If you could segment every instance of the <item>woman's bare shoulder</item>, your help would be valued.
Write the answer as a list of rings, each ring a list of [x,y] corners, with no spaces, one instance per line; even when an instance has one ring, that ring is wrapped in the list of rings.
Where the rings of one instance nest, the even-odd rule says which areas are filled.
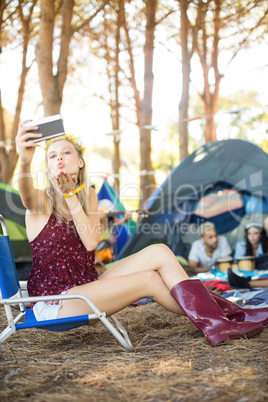
[[[46,225],[51,215],[51,213],[46,214],[34,213],[27,211],[25,221],[26,219],[26,230],[29,243],[30,242],[34,240]]]
[[[26,229],[28,240],[31,242],[41,231],[47,223],[52,212],[51,204],[45,191],[39,189],[37,190],[38,200],[37,206],[35,209],[26,211],[25,222],[26,220]]]
[[[46,214],[50,212],[51,210],[51,204],[45,190],[40,189],[36,189],[36,200],[34,204],[36,206],[32,209],[28,209],[27,212],[28,215],[33,215],[37,214],[37,213],[42,215],[43,213]]]

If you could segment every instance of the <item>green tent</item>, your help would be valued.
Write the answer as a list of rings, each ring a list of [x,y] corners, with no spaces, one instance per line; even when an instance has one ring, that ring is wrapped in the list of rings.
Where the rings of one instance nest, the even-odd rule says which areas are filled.
[[[31,261],[31,251],[28,242],[25,225],[25,209],[21,201],[20,197],[19,192],[12,187],[6,184],[0,183],[0,213],[4,218],[6,222],[12,248],[16,263],[22,263],[26,262]]]

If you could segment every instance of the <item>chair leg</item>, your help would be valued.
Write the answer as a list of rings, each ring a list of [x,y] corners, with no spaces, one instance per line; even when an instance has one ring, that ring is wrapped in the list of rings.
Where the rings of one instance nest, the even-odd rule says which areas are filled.
[[[124,348],[129,351],[134,351],[134,348],[128,336],[127,332],[124,328],[115,317],[109,317],[114,323],[117,326],[118,330],[114,327],[114,325],[109,321],[110,320],[103,315],[98,318],[102,321],[102,322],[110,331]]]
[[[9,326],[7,327],[6,327],[4,331],[3,330],[1,334],[0,335],[0,344],[2,343],[9,337],[14,333],[16,332],[16,329]]]
[[[126,330],[123,326],[118,320],[115,316],[111,316],[110,318],[116,326],[118,329],[122,334],[124,338],[131,348],[127,350],[133,351],[134,349],[130,340],[128,334]]]
[[[115,317],[110,317],[115,323],[115,324],[122,333],[122,334],[119,332],[109,320],[106,316],[105,314],[101,313],[101,312],[90,299],[84,296],[80,295],[71,295],[77,297],[85,301],[93,312],[97,315],[99,319],[115,337],[123,347],[129,351],[134,351],[133,344],[132,346],[131,342],[126,334],[126,330],[124,328]]]

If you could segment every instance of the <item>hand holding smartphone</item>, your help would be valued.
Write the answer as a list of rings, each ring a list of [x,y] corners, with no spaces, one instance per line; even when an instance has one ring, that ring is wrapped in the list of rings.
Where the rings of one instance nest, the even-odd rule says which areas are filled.
[[[59,113],[58,115],[50,116],[37,120],[28,122],[23,126],[26,127],[38,126],[38,130],[32,130],[28,131],[29,133],[38,134],[40,133],[44,135],[40,138],[32,139],[30,139],[26,141],[37,142],[46,141],[52,138],[53,138],[64,135],[65,134],[62,117]]]

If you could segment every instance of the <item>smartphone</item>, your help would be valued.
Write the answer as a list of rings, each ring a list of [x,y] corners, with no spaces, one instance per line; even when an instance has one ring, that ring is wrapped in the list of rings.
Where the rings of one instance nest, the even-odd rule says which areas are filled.
[[[65,134],[64,129],[62,117],[59,113],[58,115],[50,116],[42,118],[38,120],[28,122],[23,126],[25,127],[34,126],[38,126],[38,130],[31,130],[27,132],[35,134],[42,133],[43,137],[35,139],[30,139],[27,141],[37,142],[46,141],[52,138],[53,138],[64,135]]]

